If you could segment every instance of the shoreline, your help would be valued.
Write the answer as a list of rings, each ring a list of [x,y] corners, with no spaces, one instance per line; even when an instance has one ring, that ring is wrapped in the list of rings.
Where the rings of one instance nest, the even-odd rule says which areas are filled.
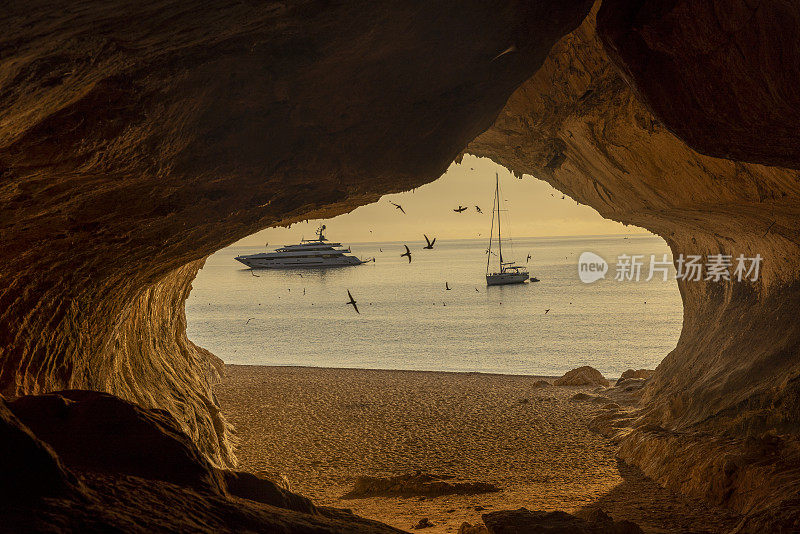
[[[476,375],[485,376],[530,378],[551,381],[560,378],[560,376],[548,375],[535,375],[508,373],[473,371],[422,370],[396,369],[345,367],[308,366],[291,364],[283,365],[241,364],[228,363],[223,362],[225,367],[243,368],[290,369],[332,371],[330,370],[343,371],[368,371],[395,373],[441,373],[451,375]],[[616,382],[620,377],[611,377],[603,375],[612,384]]]

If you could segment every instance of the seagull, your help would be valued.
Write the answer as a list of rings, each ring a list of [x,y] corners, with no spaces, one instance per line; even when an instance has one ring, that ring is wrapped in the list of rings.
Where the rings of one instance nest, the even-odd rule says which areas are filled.
[[[349,290],[347,290],[348,295],[350,300],[345,304],[352,305],[356,313],[360,314],[359,310],[358,310],[356,302],[351,294]]]
[[[432,239],[434,240],[432,241],[424,234],[425,239],[427,243],[428,244],[424,247],[422,248],[427,249],[433,249],[436,238]]]
[[[446,282],[446,290],[451,290],[451,288],[449,286],[448,282]]]
[[[551,309],[546,309],[545,312],[546,315],[550,310]]]
[[[475,204],[475,208],[478,213],[482,214],[482,211],[480,207],[476,205]]]
[[[460,213],[468,209],[467,207],[462,207],[464,206],[459,205],[459,207],[455,209],[452,210],[455,212]]]
[[[406,252],[402,254],[401,253],[401,257],[408,257],[408,262],[411,263],[411,254],[409,249],[407,245],[404,245]]]
[[[528,254],[527,256],[526,263],[528,263],[532,256],[530,255],[532,254]]]
[[[475,291],[478,292],[479,292],[478,288],[475,288]]]
[[[401,205],[395,203],[390,201],[390,205],[391,204],[396,207],[395,208],[400,210],[404,215],[405,213],[405,212]]]
[[[255,274],[255,271],[251,269],[251,272],[252,276],[256,277],[260,277],[260,276]]]
[[[246,325],[249,324],[250,321],[254,319],[255,319],[255,317],[251,317],[253,318],[249,318],[246,322]]]

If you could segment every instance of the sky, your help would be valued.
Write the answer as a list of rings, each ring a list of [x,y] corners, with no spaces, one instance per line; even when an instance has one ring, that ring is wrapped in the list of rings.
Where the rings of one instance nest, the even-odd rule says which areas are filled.
[[[262,246],[266,243],[277,246],[299,242],[300,238],[313,238],[317,227],[323,223],[327,225],[326,236],[331,240],[346,243],[402,241],[418,241],[423,239],[423,234],[443,240],[450,239],[489,238],[496,173],[500,176],[501,208],[506,210],[501,220],[503,235],[513,237],[582,236],[620,234],[647,234],[646,230],[604,219],[591,207],[579,205],[568,196],[562,199],[562,194],[545,182],[525,174],[521,180],[513,176],[508,170],[489,159],[465,155],[461,164],[453,163],[441,178],[414,191],[384,196],[376,203],[360,207],[351,212],[324,221],[316,220],[293,225],[289,228],[272,228],[260,231],[237,242],[238,246]],[[453,212],[459,205],[469,207],[462,213]],[[389,202],[401,204],[406,213],[402,213]],[[475,208],[476,204],[482,209],[482,215]]]

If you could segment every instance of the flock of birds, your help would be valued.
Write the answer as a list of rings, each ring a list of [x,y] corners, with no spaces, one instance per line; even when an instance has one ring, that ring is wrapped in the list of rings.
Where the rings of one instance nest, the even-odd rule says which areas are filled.
[[[348,288],[347,292],[349,300],[346,304],[351,305],[356,313],[360,314],[357,306],[357,302],[352,295]],[[426,244],[422,249],[432,250],[436,241],[435,236],[432,240],[425,234],[423,234]],[[407,257],[409,265],[412,261],[412,253],[408,246],[404,244],[405,252],[400,255],[401,258]],[[453,209],[454,212],[460,214],[469,209],[468,208],[459,204],[458,207]],[[394,207],[402,213],[407,214],[401,204],[389,201]],[[474,206],[476,212],[480,214],[484,213],[478,205]],[[445,281],[445,290],[449,291],[449,290],[453,289],[449,286],[449,282]],[[531,259],[531,255],[528,253],[526,263]],[[479,292],[479,291],[476,287],[474,291]],[[551,310],[547,309],[545,313],[545,314]]]

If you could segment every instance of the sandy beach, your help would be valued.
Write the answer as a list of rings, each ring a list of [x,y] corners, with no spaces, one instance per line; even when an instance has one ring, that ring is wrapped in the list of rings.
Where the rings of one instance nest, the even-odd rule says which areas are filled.
[[[424,517],[434,524],[424,532],[455,532],[463,522],[481,523],[481,514],[501,509],[562,510],[578,514],[600,506],[616,519],[630,519],[649,532],[722,531],[732,528],[738,519],[726,512],[669,492],[615,459],[615,446],[607,439],[587,429],[587,422],[602,409],[595,403],[570,400],[578,391],[592,392],[592,388],[535,385],[545,377],[456,373],[227,365],[225,379],[215,389],[224,412],[237,431],[239,468],[288,482],[292,490],[311,498],[317,504],[351,509],[356,513],[409,531]],[[501,491],[474,495],[419,496],[342,499],[359,476],[390,477],[418,471],[462,480],[495,484]]]

